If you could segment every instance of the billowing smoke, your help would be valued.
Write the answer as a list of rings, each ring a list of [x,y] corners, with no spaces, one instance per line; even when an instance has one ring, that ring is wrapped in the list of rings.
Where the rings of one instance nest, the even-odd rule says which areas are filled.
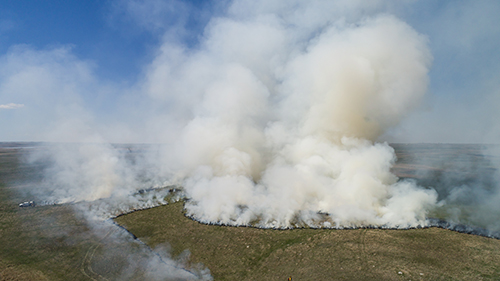
[[[139,88],[151,98],[154,103],[164,105],[166,112],[148,120],[161,120],[170,136],[158,154],[141,161],[157,173],[154,180],[167,179],[166,184],[182,185],[190,200],[186,205],[187,213],[199,221],[236,225],[251,225],[282,228],[307,225],[314,227],[353,227],[357,226],[408,227],[426,224],[426,213],[436,204],[437,195],[433,190],[421,188],[410,182],[400,181],[389,171],[396,160],[393,148],[385,143],[377,143],[377,138],[389,128],[393,127],[415,107],[426,93],[428,81],[427,73],[432,60],[425,37],[394,16],[378,14],[379,4],[362,9],[357,6],[324,3],[284,5],[234,1],[225,15],[210,19],[197,46],[189,49],[180,44],[170,42],[164,43]],[[138,169],[106,145],[86,145],[56,152],[47,179],[53,189],[53,195],[62,202],[125,196],[137,190],[141,183]]]
[[[397,124],[419,101],[425,93],[428,81],[427,74],[431,59],[425,38],[403,22],[391,16],[362,17],[351,22],[343,18],[318,26],[299,26],[294,23],[295,18],[268,12],[241,18],[230,15],[210,21],[198,50],[188,52],[181,48],[165,45],[152,67],[146,86],[153,97],[167,100],[173,104],[173,118],[184,125],[177,131],[177,141],[163,151],[166,167],[185,189],[191,200],[186,206],[188,214],[201,221],[243,225],[254,223],[264,227],[287,227],[298,225],[343,227],[369,225],[393,227],[405,227],[425,224],[426,211],[437,201],[435,192],[420,188],[408,182],[399,182],[389,169],[395,160],[393,149],[384,143],[374,143],[383,131]]]

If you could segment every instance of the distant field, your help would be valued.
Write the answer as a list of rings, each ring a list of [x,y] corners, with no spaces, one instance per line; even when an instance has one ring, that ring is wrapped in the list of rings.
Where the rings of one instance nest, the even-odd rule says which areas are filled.
[[[209,268],[215,280],[285,280],[290,276],[297,280],[500,280],[500,240],[464,234],[436,228],[405,230],[377,230],[373,229],[335,230],[298,229],[281,231],[250,228],[202,225],[183,216],[182,202],[120,216],[115,221],[153,248],[157,246],[170,247],[172,256],[195,267],[198,262]],[[118,227],[107,224],[96,227],[87,224],[80,214],[76,213],[72,205],[46,206],[31,208],[18,208],[18,202],[35,199],[29,192],[41,178],[38,167],[31,167],[20,161],[23,153],[31,149],[42,149],[35,144],[3,143],[0,147],[0,280],[143,280],[146,273],[154,269],[139,264],[131,265],[130,260],[147,254],[147,249]],[[488,185],[495,168],[490,159],[483,156],[483,147],[475,145],[405,145],[395,144],[399,161],[393,170],[398,176],[415,179],[424,186],[477,181],[478,170],[482,173],[481,183]],[[472,167],[459,164],[472,162]],[[191,253],[188,259],[186,249]],[[444,177],[448,182],[440,182]]]
[[[392,170],[398,177],[417,179],[421,185],[435,187],[440,185],[445,179],[450,180],[466,182],[477,180],[479,175],[490,176],[498,169],[497,163],[500,163],[500,145],[455,144],[390,144],[395,150],[398,160]],[[493,163],[492,160],[497,162]]]
[[[494,199],[499,197],[500,187],[500,145],[454,144],[391,144],[395,149],[398,160],[392,170],[399,178],[415,180],[421,187],[432,188],[437,191],[439,201],[446,199],[446,204],[430,212],[429,217],[444,219],[476,227],[489,229],[494,231],[496,237],[500,237],[500,209]]]

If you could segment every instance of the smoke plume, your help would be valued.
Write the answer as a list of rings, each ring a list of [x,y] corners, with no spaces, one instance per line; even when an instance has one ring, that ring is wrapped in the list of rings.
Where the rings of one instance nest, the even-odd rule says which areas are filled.
[[[426,93],[428,82],[427,74],[432,60],[425,37],[394,16],[378,13],[383,4],[364,7],[320,2],[308,5],[298,2],[294,5],[272,5],[259,2],[234,1],[223,16],[212,18],[207,25],[197,47],[192,48],[170,41],[165,42],[148,68],[144,80],[135,88],[151,100],[151,112],[157,112],[159,106],[164,112],[153,117],[144,114],[145,131],[158,126],[149,125],[158,119],[166,132],[154,132],[165,144],[143,159],[128,160],[109,145],[89,144],[75,147],[61,146],[51,153],[51,164],[46,179],[52,197],[59,202],[91,201],[103,198],[124,198],[142,188],[145,170],[151,176],[150,183],[182,185],[190,201],[186,204],[187,214],[200,221],[234,225],[250,225],[283,228],[301,226],[341,228],[345,227],[374,226],[403,228],[425,225],[427,212],[435,205],[437,198],[435,191],[416,186],[413,182],[400,181],[389,171],[396,160],[393,149],[386,143],[377,142],[379,136],[396,125],[416,106]],[[63,122],[62,128],[76,127]],[[74,123],[88,129],[88,124]]]
[[[395,160],[394,150],[385,143],[376,143],[378,137],[386,130],[394,126],[417,105],[426,92],[428,81],[427,74],[432,58],[427,47],[426,38],[395,17],[386,15],[364,16],[354,20],[341,17],[328,23],[309,26],[296,25],[297,17],[267,11],[242,17],[235,17],[242,2],[235,2],[228,16],[214,19],[208,24],[198,50],[188,52],[177,46],[165,44],[161,53],[153,63],[144,87],[152,97],[173,104],[170,117],[184,125],[177,128],[175,141],[163,150],[163,164],[192,199],[186,206],[188,214],[201,221],[235,225],[255,224],[262,227],[291,227],[299,225],[334,227],[366,226],[405,227],[426,224],[426,211],[436,203],[436,193],[407,182],[399,182],[389,169]]]

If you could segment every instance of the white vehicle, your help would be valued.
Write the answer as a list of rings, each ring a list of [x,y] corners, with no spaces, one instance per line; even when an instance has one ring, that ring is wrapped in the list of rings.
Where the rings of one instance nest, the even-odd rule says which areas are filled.
[[[33,201],[25,201],[27,202],[23,202],[19,204],[19,207],[33,207],[35,206],[35,202]]]

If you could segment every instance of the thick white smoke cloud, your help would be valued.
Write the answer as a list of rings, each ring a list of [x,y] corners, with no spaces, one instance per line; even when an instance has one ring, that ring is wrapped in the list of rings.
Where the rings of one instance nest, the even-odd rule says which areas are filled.
[[[174,104],[171,118],[184,125],[177,129],[178,140],[164,151],[163,164],[184,187],[192,200],[186,205],[188,213],[199,220],[229,224],[255,224],[265,227],[287,227],[295,225],[328,226],[338,227],[372,225],[392,227],[405,227],[425,224],[426,211],[436,202],[436,192],[419,188],[408,182],[399,182],[389,169],[395,160],[394,150],[384,143],[373,143],[385,130],[395,125],[416,105],[426,92],[428,82],[427,73],[432,59],[427,46],[426,38],[398,19],[387,15],[340,17],[323,24],[300,26],[295,24],[298,14],[291,16],[278,13],[269,6],[245,6],[254,9],[246,17],[236,17],[237,11],[247,2],[235,2],[228,16],[214,19],[209,24],[197,50],[187,50],[166,43],[150,70],[144,89],[154,98]],[[329,213],[327,218],[317,213]]]
[[[133,101],[138,92],[141,100],[124,118],[136,117],[146,125],[125,129],[124,136],[135,130],[146,139],[166,143],[159,153],[132,165],[110,145],[85,145],[52,153],[52,164],[47,179],[52,187],[51,194],[61,202],[94,200],[107,197],[124,198],[138,189],[146,167],[156,180],[168,179],[169,183],[183,185],[190,200],[186,205],[188,214],[202,221],[230,224],[253,224],[265,227],[292,227],[298,225],[333,227],[367,226],[406,227],[426,224],[426,213],[436,203],[436,193],[407,182],[401,182],[389,171],[395,160],[394,150],[385,143],[376,143],[379,136],[399,123],[419,102],[426,93],[428,82],[427,74],[432,60],[426,38],[396,17],[381,13],[388,6],[383,2],[374,2],[368,6],[353,2],[332,1],[302,2],[233,1],[224,14],[209,21],[195,48],[187,48],[182,43],[165,42],[152,62],[146,70],[144,80],[127,91]],[[81,125],[75,121],[57,126],[56,135],[97,123],[89,116]],[[110,138],[105,125],[99,124],[84,141],[102,142]],[[88,73],[89,65],[83,64],[84,75]],[[88,81],[94,81],[94,76],[87,74]],[[109,131],[117,133],[116,125]]]

